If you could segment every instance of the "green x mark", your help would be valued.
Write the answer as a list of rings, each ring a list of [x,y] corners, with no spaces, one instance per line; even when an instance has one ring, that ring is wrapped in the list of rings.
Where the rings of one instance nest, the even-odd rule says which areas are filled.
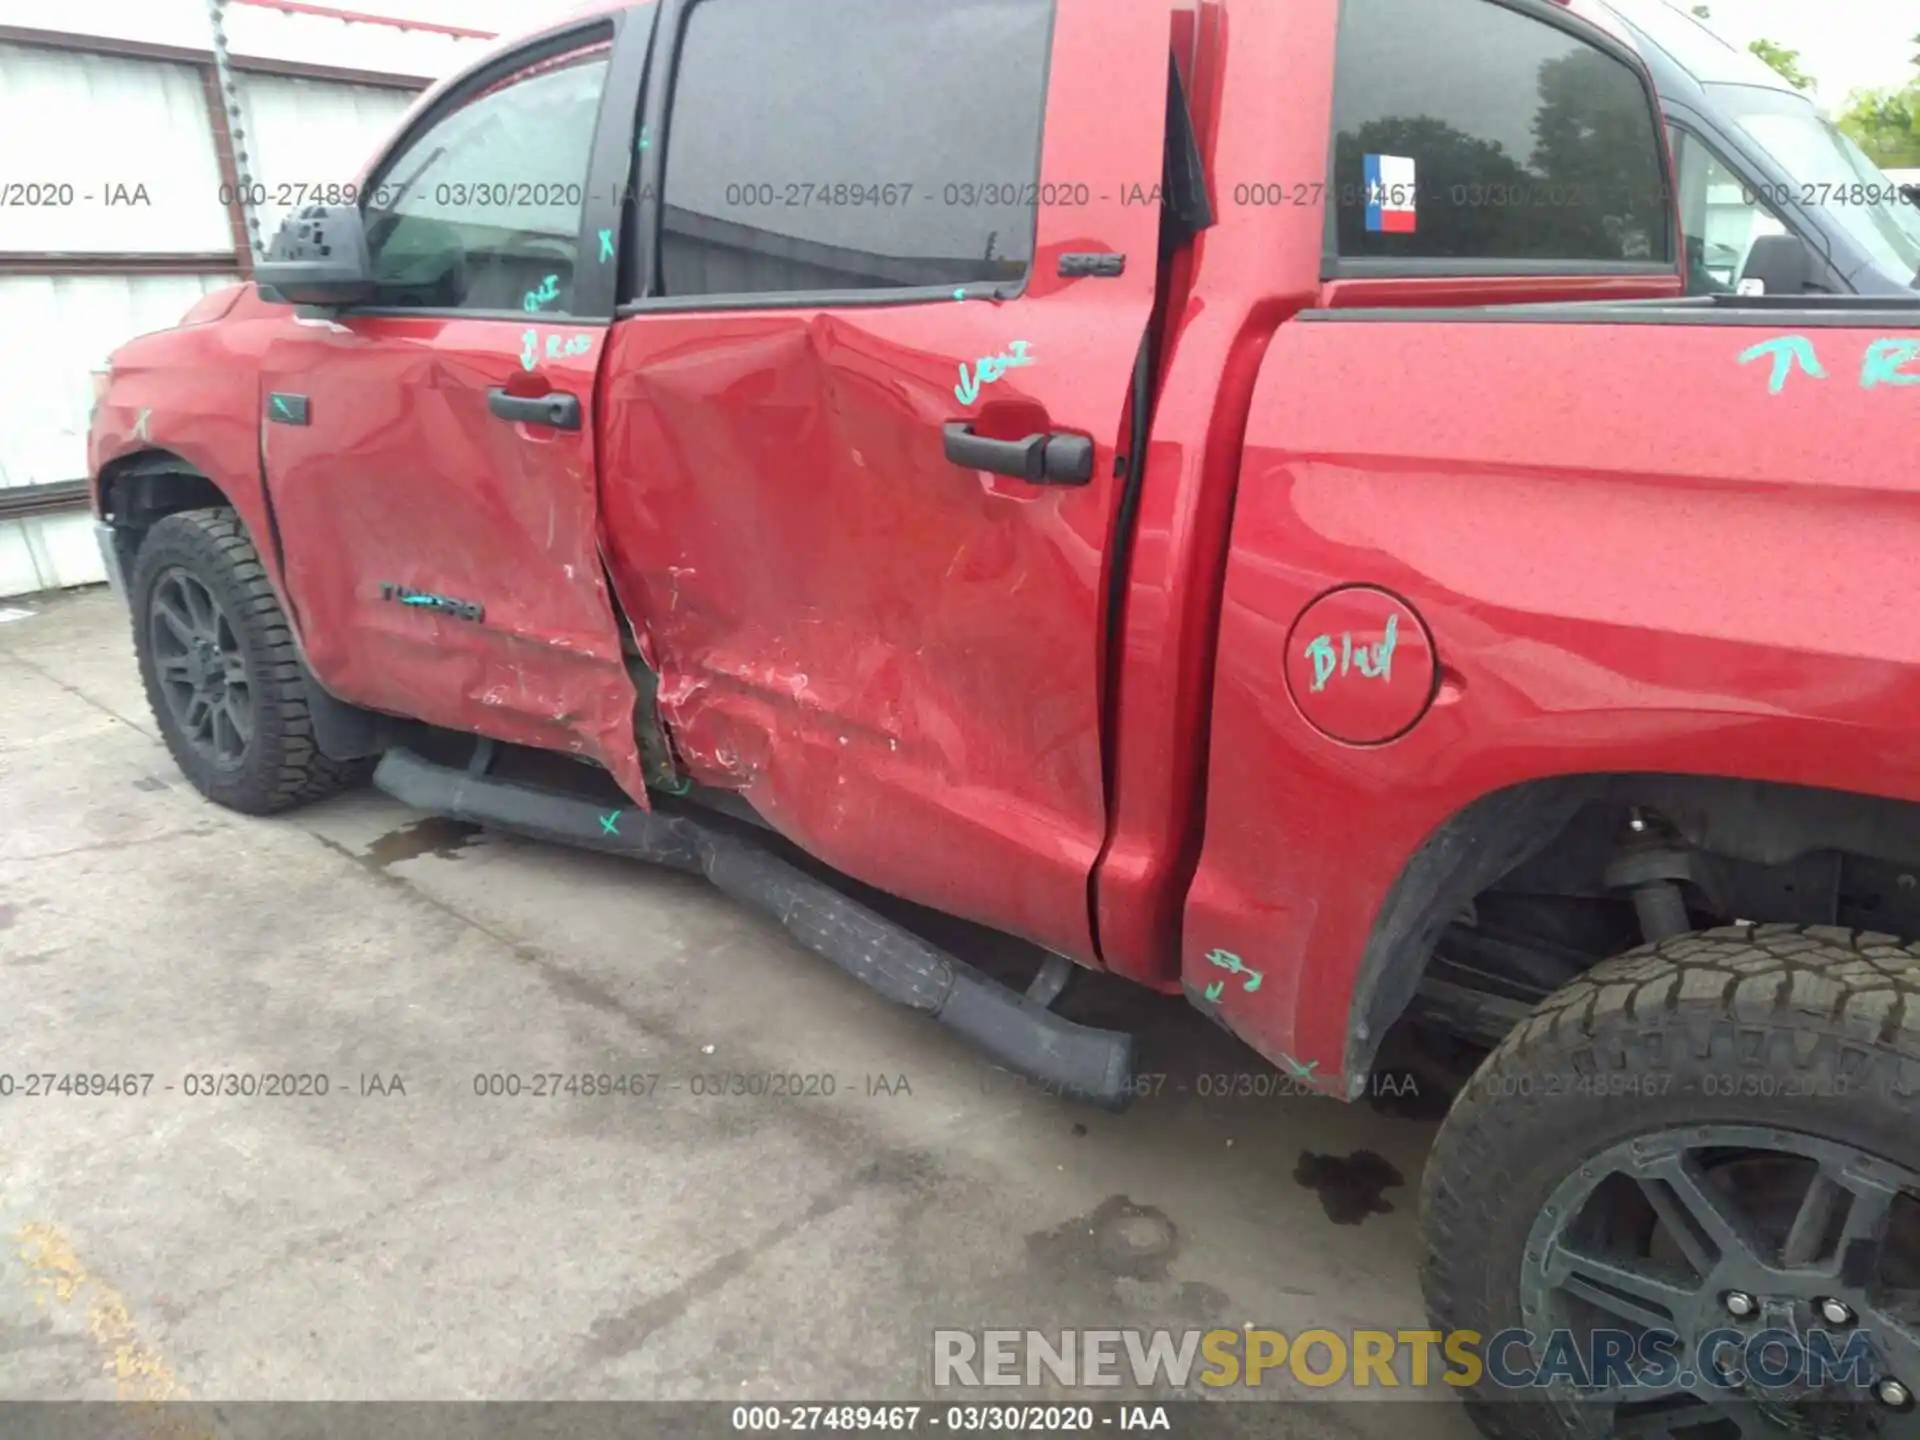
[[[617,821],[622,811],[617,810],[609,814],[600,817],[600,822],[604,834],[618,836]]]

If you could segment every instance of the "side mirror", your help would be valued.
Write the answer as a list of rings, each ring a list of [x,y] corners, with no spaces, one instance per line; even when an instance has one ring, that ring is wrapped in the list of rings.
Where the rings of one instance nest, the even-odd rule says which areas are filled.
[[[1803,238],[1790,234],[1762,235],[1754,241],[1736,288],[1741,295],[1799,295],[1814,288],[1815,257]]]
[[[283,223],[265,260],[255,266],[255,279],[263,300],[297,305],[342,306],[371,300],[375,290],[361,212],[353,205],[313,205],[290,214]]]

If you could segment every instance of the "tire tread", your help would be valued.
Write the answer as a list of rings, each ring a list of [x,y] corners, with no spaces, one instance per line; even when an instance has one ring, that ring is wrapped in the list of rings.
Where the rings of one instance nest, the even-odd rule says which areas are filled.
[[[1920,947],[1889,935],[1823,925],[1741,924],[1680,936],[1609,959],[1549,997],[1495,1048],[1457,1099],[1429,1155],[1422,1182],[1423,1294],[1432,1323],[1442,1330],[1519,1323],[1492,1299],[1488,1238],[1496,1233],[1516,1156],[1502,1137],[1550,1100],[1499,1081],[1557,1072],[1603,1075],[1635,1071],[1657,1056],[1677,1068],[1724,1060],[1755,1070],[1788,1070],[1805,1077],[1861,1081],[1883,1071],[1885,1102],[1907,1116],[1920,1096]],[[1571,1418],[1535,1404],[1491,1403],[1485,1395],[1462,1395],[1476,1423],[1495,1440],[1536,1440],[1546,1434],[1582,1434]]]
[[[163,737],[181,770],[212,800],[248,814],[275,814],[317,801],[360,783],[370,771],[365,761],[339,762],[324,756],[316,743],[303,670],[291,629],[258,552],[235,511],[225,506],[178,512],[161,520],[145,538],[135,564],[135,638],[150,704]],[[152,573],[164,562],[190,567],[196,559],[209,559],[220,574],[199,577],[223,586],[234,625],[244,630],[255,689],[255,742],[273,746],[271,763],[258,772],[246,772],[241,784],[211,786],[200,779],[205,768],[174,732],[145,654],[147,642],[137,598],[145,596]]]

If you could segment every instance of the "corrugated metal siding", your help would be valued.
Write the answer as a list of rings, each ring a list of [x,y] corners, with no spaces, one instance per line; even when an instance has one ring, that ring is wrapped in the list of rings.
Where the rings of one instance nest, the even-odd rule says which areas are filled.
[[[91,371],[129,337],[173,326],[200,295],[236,281],[238,276],[0,276],[0,322],[10,343],[0,345],[0,487],[86,479],[86,435],[92,403]],[[0,522],[0,597],[101,582],[105,578],[88,514],[83,512]]]
[[[8,137],[0,181],[72,186],[70,203],[0,206],[0,252],[84,252],[203,253],[230,250],[233,242],[219,193],[220,177],[200,74],[190,66],[0,45],[0,136]],[[148,204],[110,203],[120,186],[130,195],[143,186]]]
[[[192,65],[88,55],[33,46],[0,45],[0,181],[73,186],[72,204],[0,208],[0,252],[167,255],[231,252],[232,242],[200,69]],[[0,487],[83,479],[92,367],[132,335],[172,326],[198,295],[232,282],[230,276],[0,277]],[[240,73],[247,170],[269,190],[258,212],[264,238],[271,239],[284,208],[280,184],[350,182],[414,100],[411,91],[282,79]],[[232,52],[406,76],[433,76],[466,67],[490,42],[229,5],[225,21]],[[42,0],[0,0],[0,23],[114,36],[204,50],[212,41],[207,0],[99,0],[51,8]],[[101,571],[90,516],[82,512],[0,522],[0,597],[100,581]],[[474,25],[464,7],[481,0],[372,0],[365,9]],[[536,23],[571,0],[494,0],[504,28]],[[106,203],[113,185],[146,186],[147,204],[132,207]]]
[[[224,23],[234,56],[268,57],[415,77],[436,77],[462,68],[489,48],[491,41],[457,38],[430,32],[287,13],[246,4],[228,4]],[[80,33],[205,50],[211,42],[208,0],[62,0],[0,0],[0,24]],[[570,7],[571,0],[502,0],[493,8],[503,17],[501,25],[464,11],[473,0],[449,0],[441,6],[423,6],[414,18],[490,30],[531,28]],[[411,0],[397,6],[335,0],[338,8],[371,13],[396,12],[405,16],[416,8]]]
[[[264,194],[264,201],[255,205],[263,240],[270,244],[284,215],[301,204],[320,201],[311,188],[350,184],[391,133],[415,97],[409,92],[308,80],[243,74],[239,83],[255,199]],[[301,186],[310,187],[303,199]]]
[[[173,326],[196,299],[208,291],[233,283],[237,276],[0,276],[0,316],[8,343],[0,345],[0,485],[24,485],[86,478],[85,438],[92,401],[90,372],[114,349],[135,335]]]
[[[0,598],[103,582],[106,578],[89,514],[82,512],[0,523]]]

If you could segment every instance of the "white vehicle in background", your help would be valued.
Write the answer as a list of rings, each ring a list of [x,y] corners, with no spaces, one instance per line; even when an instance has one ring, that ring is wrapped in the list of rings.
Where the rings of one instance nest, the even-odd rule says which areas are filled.
[[[1920,209],[1902,191],[1902,177],[1883,172],[1805,96],[1756,56],[1736,48],[1668,0],[1605,0],[1627,30],[1652,72],[1671,134],[1689,254],[1689,289],[1695,293],[1729,292],[1900,295],[1920,287]],[[1920,172],[1903,172],[1906,183],[1920,182]]]

